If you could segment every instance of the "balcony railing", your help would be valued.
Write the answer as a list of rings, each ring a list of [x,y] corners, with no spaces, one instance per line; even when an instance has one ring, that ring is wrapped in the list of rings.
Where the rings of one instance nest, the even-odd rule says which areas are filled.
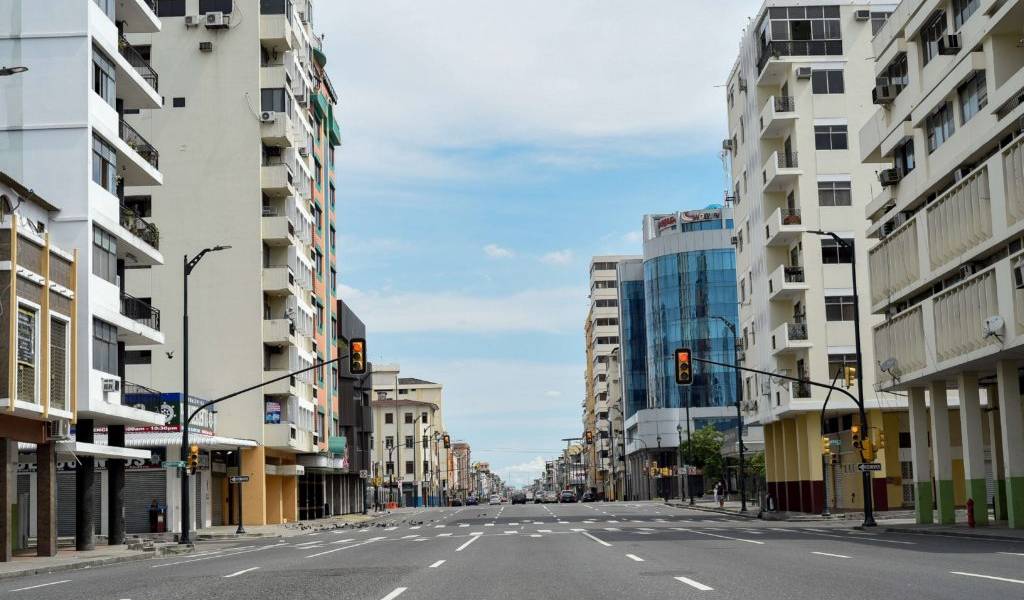
[[[260,14],[267,15],[281,14],[286,15],[289,20],[291,19],[291,0],[260,0]]]
[[[150,7],[154,14],[159,14],[159,0],[142,0]]]
[[[158,331],[160,330],[160,311],[141,299],[136,298],[122,291],[121,296],[121,314],[130,318],[135,321]]]
[[[146,400],[159,401],[161,397],[161,393],[145,386],[131,382],[125,381],[123,384],[123,395],[125,400],[144,401]]]
[[[129,63],[155,91],[159,91],[158,84],[158,75],[147,60],[126,40],[123,35],[119,35],[119,52]]]
[[[796,152],[781,152],[777,154],[777,168],[798,168],[799,164],[798,160],[798,156]]]
[[[120,224],[126,229],[147,243],[155,249],[159,249],[159,229],[153,224],[147,221],[143,218],[134,210],[123,205],[120,208]]]
[[[781,225],[798,225],[802,224],[800,209],[794,208],[780,208]]]
[[[788,266],[784,268],[784,280],[788,283],[805,283],[805,277],[804,268],[799,266],[793,267]]]
[[[808,325],[804,322],[796,322],[792,323],[787,323],[787,334],[789,340],[804,341],[808,340]]]
[[[794,41],[771,41],[765,46],[761,48],[757,63],[758,71],[762,71],[770,59],[786,56],[812,56],[841,55],[843,51],[842,40],[796,40]]]
[[[795,99],[791,96],[774,96],[774,110],[777,112],[795,112]]]
[[[133,128],[126,122],[122,119],[120,123],[119,133],[121,138],[135,151],[155,168],[159,170],[159,151],[153,146]]]

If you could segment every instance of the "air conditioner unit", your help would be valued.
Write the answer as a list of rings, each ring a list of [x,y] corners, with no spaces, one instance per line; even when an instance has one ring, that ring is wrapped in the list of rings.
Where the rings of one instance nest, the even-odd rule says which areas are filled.
[[[226,15],[220,11],[206,12],[205,19],[205,26],[209,29],[226,28],[229,26],[230,16]]]
[[[967,263],[969,264],[962,265],[959,270],[959,275],[964,278],[969,277],[973,275],[977,272],[978,268],[975,264],[971,263]]]
[[[855,20],[860,21],[868,21],[871,17],[870,10],[856,10],[855,13]]]
[[[739,349],[736,353],[736,359],[741,362],[745,361],[745,351]]]
[[[879,172],[879,180],[882,186],[885,187],[893,186],[899,183],[902,177],[902,175],[898,169],[894,168],[886,169]]]
[[[1014,278],[1015,288],[1019,290],[1024,290],[1024,262],[1020,262],[1013,266],[1013,272]]]
[[[199,50],[202,52],[213,52],[213,43],[209,41],[203,41],[199,43]]]
[[[943,36],[938,41],[938,53],[941,55],[956,55],[961,49],[959,34],[954,33]]]
[[[722,141],[722,149],[726,151],[733,151],[734,149],[734,145],[733,140],[729,139],[727,139]]]
[[[318,445],[320,442],[320,437],[318,433],[313,433],[312,435],[313,445]]]
[[[810,79],[812,76],[812,67],[798,67],[796,70],[796,79]]]
[[[740,77],[738,81],[738,87],[740,91],[747,91],[748,88],[747,83],[745,78],[741,77]]]
[[[111,392],[118,392],[120,389],[120,380],[111,378],[103,378],[102,381],[102,389],[104,393]]]
[[[890,221],[885,223],[884,223],[880,231],[882,238],[889,236],[895,229],[896,225],[894,221]]]
[[[906,223],[909,218],[906,212],[899,212],[893,220],[894,227],[898,227]]]
[[[204,22],[204,18],[202,15],[186,15],[185,18],[185,27],[197,27]]]
[[[260,113],[260,121],[264,123],[274,123],[276,120],[276,113],[272,111],[264,111]]]
[[[299,155],[303,157],[308,157],[309,155],[309,149],[306,147],[300,147],[298,150]]]
[[[70,421],[64,420],[58,420],[56,421],[48,421],[46,425],[46,437],[48,441],[57,441],[68,440],[71,438],[70,431]]]
[[[963,179],[969,174],[973,171],[974,167],[971,165],[962,165],[954,171],[954,181],[955,183],[959,182]]]
[[[877,85],[872,91],[872,103],[880,105],[887,105],[893,102],[897,96],[898,92],[894,86],[884,85]]]
[[[739,244],[739,237],[737,236],[730,236],[730,241],[731,245],[736,246]]]

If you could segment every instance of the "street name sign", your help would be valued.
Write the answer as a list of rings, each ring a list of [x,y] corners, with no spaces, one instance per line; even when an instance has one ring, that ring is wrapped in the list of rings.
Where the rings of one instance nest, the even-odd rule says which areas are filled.
[[[863,472],[874,471],[881,471],[881,463],[861,463],[857,465],[859,470]]]
[[[232,484],[245,483],[250,481],[250,477],[247,475],[238,475],[234,476],[230,476],[228,481]]]
[[[165,461],[160,465],[164,468],[185,468],[185,461],[179,461]]]

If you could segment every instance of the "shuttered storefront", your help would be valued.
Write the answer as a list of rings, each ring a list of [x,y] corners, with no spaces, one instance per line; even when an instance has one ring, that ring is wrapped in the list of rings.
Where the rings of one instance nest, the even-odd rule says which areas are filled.
[[[72,471],[57,473],[57,524],[58,536],[74,536],[76,524],[76,473]],[[102,472],[96,472],[94,488],[94,507],[93,518],[96,534],[100,534],[102,525]]]
[[[129,471],[125,473],[125,488],[124,492],[125,514],[125,527],[127,533],[150,533],[149,508],[155,498],[160,506],[166,507],[167,472],[162,469],[145,470]]]

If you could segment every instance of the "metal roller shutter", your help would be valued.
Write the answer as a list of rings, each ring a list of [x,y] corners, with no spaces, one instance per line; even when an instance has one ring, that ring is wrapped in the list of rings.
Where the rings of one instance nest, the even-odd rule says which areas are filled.
[[[76,472],[61,472],[57,474],[57,527],[59,536],[75,536],[76,518]],[[96,534],[100,534],[102,526],[102,472],[95,472],[95,485],[93,514],[94,530]]]
[[[150,532],[149,509],[154,498],[160,505],[166,507],[166,472],[162,469],[157,470],[131,471],[125,472],[125,488],[124,492],[125,514],[125,525],[126,533],[146,533]]]
[[[212,503],[211,508],[213,525],[222,525],[226,524],[223,518],[223,507],[224,503],[223,490],[225,479],[223,475],[213,473],[212,478],[211,491]]]
[[[195,503],[192,509],[193,513],[193,526],[195,530],[203,528],[203,505],[202,482],[202,474],[198,473],[191,478],[190,484],[194,486],[194,491]]]

